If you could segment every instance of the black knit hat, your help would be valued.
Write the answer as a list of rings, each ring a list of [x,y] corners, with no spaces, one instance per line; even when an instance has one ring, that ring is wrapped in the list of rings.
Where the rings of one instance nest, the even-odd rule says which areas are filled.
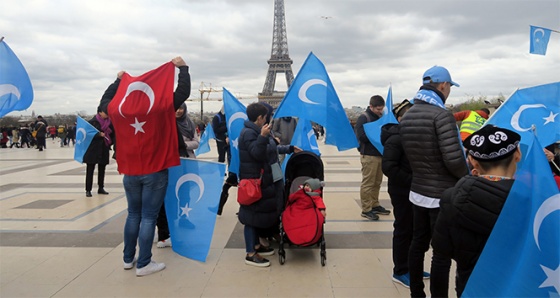
[[[487,125],[472,134],[463,141],[463,145],[467,150],[468,154],[477,160],[484,161],[497,161],[512,155],[518,147],[521,139],[520,135],[513,131],[495,126],[491,125]]]

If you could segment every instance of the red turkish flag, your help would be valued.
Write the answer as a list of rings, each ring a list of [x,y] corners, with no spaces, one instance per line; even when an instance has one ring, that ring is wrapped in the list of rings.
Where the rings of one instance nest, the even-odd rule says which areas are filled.
[[[132,77],[127,73],[123,74],[117,91],[108,107],[108,113],[115,129],[116,139],[116,155],[119,172],[128,175],[144,175],[154,173],[180,164],[174,105],[173,100],[173,91],[175,68],[173,64],[169,62],[138,77]]]

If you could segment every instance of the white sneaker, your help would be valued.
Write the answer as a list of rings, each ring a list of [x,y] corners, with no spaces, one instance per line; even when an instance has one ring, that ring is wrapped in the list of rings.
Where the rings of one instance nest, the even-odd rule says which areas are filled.
[[[139,276],[143,276],[155,273],[163,270],[167,266],[163,263],[157,263],[153,261],[152,260],[149,264],[144,267],[136,269],[136,275]]]
[[[169,238],[167,239],[162,241],[158,241],[157,243],[157,247],[159,248],[172,247],[171,239]]]
[[[123,266],[124,270],[129,270],[133,268],[135,263],[136,263],[137,259],[137,257],[134,257],[132,262],[131,263],[127,263],[123,261]]]

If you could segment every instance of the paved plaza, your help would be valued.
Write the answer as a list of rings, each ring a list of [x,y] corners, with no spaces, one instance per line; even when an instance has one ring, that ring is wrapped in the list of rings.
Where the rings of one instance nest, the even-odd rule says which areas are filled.
[[[327,253],[326,267],[321,266],[319,248],[287,248],[285,265],[279,265],[277,253],[269,258],[272,266],[265,268],[250,267],[243,262],[245,254],[242,227],[237,220],[236,188],[232,188],[222,216],[217,218],[210,253],[205,263],[188,259],[176,254],[169,248],[160,249],[153,247],[153,260],[167,264],[166,270],[144,277],[136,277],[135,270],[124,270],[122,261],[123,239],[122,231],[127,213],[122,178],[113,159],[107,168],[105,187],[110,195],[98,195],[95,176],[93,198],[85,198],[85,166],[73,160],[73,148],[63,147],[48,138],[46,151],[40,152],[34,149],[0,149],[0,297],[409,297],[408,289],[391,281],[392,269],[391,245],[393,217],[380,215],[380,221],[368,221],[360,216],[359,186],[361,179],[359,154],[355,149],[339,152],[332,146],[320,144],[325,171],[324,199],[328,214],[325,230]],[[382,185],[380,198],[382,206],[391,209],[385,178]],[[216,149],[212,146],[212,151],[199,157],[205,160],[217,160]],[[450,296],[454,296],[453,276],[450,282]],[[430,252],[426,257],[425,268],[429,268]]]

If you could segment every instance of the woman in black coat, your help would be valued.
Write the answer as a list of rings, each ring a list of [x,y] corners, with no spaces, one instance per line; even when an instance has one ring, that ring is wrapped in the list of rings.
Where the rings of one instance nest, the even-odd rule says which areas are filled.
[[[246,253],[245,264],[262,267],[270,266],[270,261],[260,256],[274,254],[273,249],[260,245],[258,237],[262,231],[272,228],[278,224],[278,219],[284,203],[283,191],[284,187],[282,172],[278,160],[278,154],[285,154],[302,151],[298,147],[287,145],[278,145],[270,133],[271,128],[269,124],[272,111],[261,103],[252,103],[247,108],[247,118],[239,138],[239,156],[240,160],[239,179],[258,178],[262,175],[262,198],[251,205],[241,205],[238,214],[239,220],[244,226],[244,234],[246,246]]]
[[[86,197],[92,197],[91,191],[93,184],[93,175],[96,163],[98,166],[98,194],[110,194],[104,190],[104,181],[106,164],[109,164],[109,153],[111,145],[114,143],[114,130],[110,120],[106,112],[101,107],[98,107],[98,113],[88,122],[99,131],[92,140],[83,158],[83,162],[87,164],[86,171]]]

